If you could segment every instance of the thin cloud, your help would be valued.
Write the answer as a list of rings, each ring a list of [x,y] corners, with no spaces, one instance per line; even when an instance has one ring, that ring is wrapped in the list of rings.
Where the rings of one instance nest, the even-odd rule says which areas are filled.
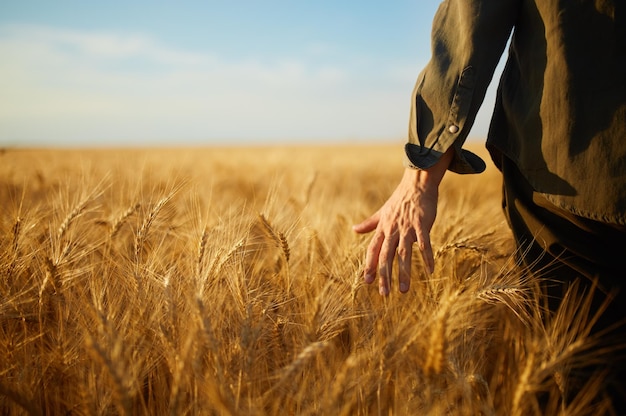
[[[403,135],[408,115],[407,101],[415,74],[409,80],[408,71],[382,68],[373,78],[356,67],[339,66],[330,62],[313,60],[310,53],[269,62],[243,57],[238,61],[221,59],[208,51],[197,52],[174,49],[147,35],[81,31],[50,27],[13,25],[0,27],[0,87],[4,93],[0,97],[0,142],[31,139],[68,140],[125,140],[133,137],[138,140],[236,138],[292,138],[391,137]],[[386,68],[398,68],[392,63],[386,63]]]
[[[210,63],[214,58],[205,54],[180,51],[165,47],[146,35],[133,33],[124,34],[81,31],[52,27],[33,25],[5,25],[0,28],[0,35],[3,43],[24,47],[33,47],[44,46],[60,53],[80,55],[84,58],[118,60],[132,58],[140,58],[150,60],[158,63],[180,65],[194,65]]]

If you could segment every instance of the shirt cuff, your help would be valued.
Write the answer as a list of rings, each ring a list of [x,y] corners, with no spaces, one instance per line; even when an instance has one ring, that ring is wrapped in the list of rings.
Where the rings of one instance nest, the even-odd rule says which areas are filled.
[[[410,143],[405,144],[405,153],[407,158],[405,166],[423,170],[431,167],[437,163],[443,154],[442,152],[416,144]],[[483,172],[486,168],[485,162],[477,155],[467,150],[455,147],[456,154],[447,170],[462,174],[473,174]]]

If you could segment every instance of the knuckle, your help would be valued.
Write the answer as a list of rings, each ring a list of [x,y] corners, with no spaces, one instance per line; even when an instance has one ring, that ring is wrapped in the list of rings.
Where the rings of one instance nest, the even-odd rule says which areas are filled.
[[[397,252],[398,257],[402,260],[405,260],[410,253],[410,250],[405,246],[403,245],[398,247]]]

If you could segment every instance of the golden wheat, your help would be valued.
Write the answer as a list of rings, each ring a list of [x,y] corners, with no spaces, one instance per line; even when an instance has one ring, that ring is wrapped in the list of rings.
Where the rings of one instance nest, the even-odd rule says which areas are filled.
[[[541,292],[533,277],[523,273],[515,265],[513,242],[500,209],[500,184],[493,166],[478,177],[447,175],[442,184],[439,215],[431,234],[436,251],[436,274],[427,278],[417,255],[413,264],[411,292],[383,298],[361,278],[368,237],[355,235],[349,227],[377,210],[401,176],[401,155],[395,146],[359,146],[120,150],[8,150],[0,155],[0,373],[0,414],[185,414],[202,415],[335,414],[339,415],[404,414],[537,414],[543,410],[570,415],[599,414],[610,406],[603,396],[600,374],[578,386],[570,371],[607,358],[613,351],[598,350],[589,329],[595,320],[587,300],[571,292],[556,315],[546,318]]]

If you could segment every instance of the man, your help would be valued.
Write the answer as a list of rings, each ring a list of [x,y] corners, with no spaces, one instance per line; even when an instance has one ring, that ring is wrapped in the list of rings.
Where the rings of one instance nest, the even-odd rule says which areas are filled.
[[[378,289],[383,296],[390,293],[393,262],[397,258],[399,292],[409,291],[413,243],[417,244],[427,271],[434,272],[434,258],[429,235],[436,216],[439,184],[447,170],[463,174],[480,172],[486,167],[480,158],[462,148],[470,130],[496,66],[511,34],[508,60],[501,78],[487,142],[492,159],[503,175],[505,213],[525,264],[561,281],[564,286],[551,289],[558,295],[575,279],[590,287],[593,280],[598,280],[601,293],[617,293],[626,277],[626,4],[623,0],[448,0],[442,2],[434,18],[432,33],[432,58],[419,76],[413,93],[408,142],[406,146],[407,167],[397,188],[379,211],[353,229],[360,233],[375,231],[367,251],[364,278],[367,283],[373,283],[378,275]],[[604,317],[603,328],[624,317],[621,306],[625,289]]]

